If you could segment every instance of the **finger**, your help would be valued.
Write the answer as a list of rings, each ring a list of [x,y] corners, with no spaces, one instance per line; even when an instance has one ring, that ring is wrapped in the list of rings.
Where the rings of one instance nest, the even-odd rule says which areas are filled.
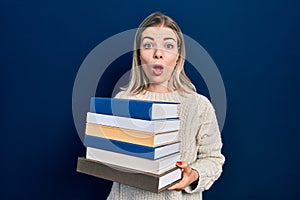
[[[182,179],[180,181],[169,188],[171,190],[181,190],[186,189],[184,188],[188,185],[187,184],[188,179],[186,173],[183,173]]]
[[[177,166],[183,169],[185,173],[189,173],[188,174],[192,172],[192,169],[188,163],[183,161],[178,161],[176,164]]]
[[[187,184],[185,180],[181,180],[181,181],[168,188],[168,190],[175,190],[179,191],[185,189],[185,188]]]
[[[176,189],[176,185],[177,184],[173,185],[172,186],[167,188],[167,190],[175,190]]]

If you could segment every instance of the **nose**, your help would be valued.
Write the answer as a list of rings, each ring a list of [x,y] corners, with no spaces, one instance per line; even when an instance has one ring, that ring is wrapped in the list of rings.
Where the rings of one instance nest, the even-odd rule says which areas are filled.
[[[155,59],[159,59],[163,58],[163,51],[161,49],[157,48],[156,48],[154,53],[154,57]]]

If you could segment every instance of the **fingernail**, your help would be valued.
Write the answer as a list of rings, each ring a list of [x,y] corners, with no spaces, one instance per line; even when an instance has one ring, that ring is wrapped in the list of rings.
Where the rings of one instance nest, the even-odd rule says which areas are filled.
[[[181,161],[177,161],[176,164],[180,166],[181,164],[182,166],[182,162]]]

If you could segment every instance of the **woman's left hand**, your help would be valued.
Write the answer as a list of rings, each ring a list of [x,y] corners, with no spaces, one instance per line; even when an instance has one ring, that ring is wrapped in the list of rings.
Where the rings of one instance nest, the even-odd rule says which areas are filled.
[[[179,161],[175,164],[179,167],[182,168],[183,171],[182,180],[172,186],[167,189],[170,190],[174,190],[179,191],[183,190],[192,183],[197,180],[198,180],[199,176],[198,172],[190,167],[190,166],[187,162],[183,162]]]

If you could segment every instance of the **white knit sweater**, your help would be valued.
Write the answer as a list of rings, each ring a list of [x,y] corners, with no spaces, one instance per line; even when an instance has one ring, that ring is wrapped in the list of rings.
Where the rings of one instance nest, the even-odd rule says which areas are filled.
[[[209,189],[215,180],[221,175],[223,162],[224,163],[225,159],[221,152],[222,143],[219,129],[214,110],[211,104],[207,98],[196,93],[188,94],[184,97],[182,96],[176,91],[168,93],[156,93],[146,91],[146,93],[133,96],[128,95],[123,92],[117,93],[116,98],[149,100],[175,102],[180,102],[178,111],[181,121],[180,127],[181,153],[181,160],[189,163],[193,169],[197,170],[199,174],[199,178],[198,185],[193,189],[190,185],[183,191],[179,192],[166,190],[159,193],[154,193],[132,187],[114,182],[108,199],[112,200],[176,200],[186,199],[188,200],[202,200],[202,191]]]

